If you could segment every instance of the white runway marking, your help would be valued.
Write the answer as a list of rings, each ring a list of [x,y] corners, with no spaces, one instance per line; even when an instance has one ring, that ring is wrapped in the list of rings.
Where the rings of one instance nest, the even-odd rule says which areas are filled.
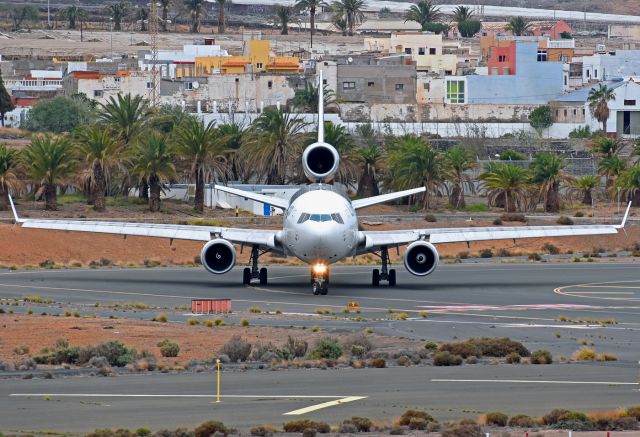
[[[347,397],[340,399],[323,403],[316,405],[296,410],[289,412],[283,414],[285,415],[300,415],[315,411],[326,408],[343,404],[360,400],[364,399],[367,397],[357,396],[353,396],[351,397]]]
[[[601,381],[578,381],[534,380],[522,380],[502,379],[504,380],[492,379],[432,379],[431,382],[452,382],[475,383],[510,383],[533,384],[563,384],[586,385],[602,385],[625,386],[633,385],[634,386],[640,385],[640,383],[636,382]]]
[[[221,399],[281,399],[290,400],[313,399],[333,399],[333,400],[284,413],[282,415],[301,415],[326,408],[365,399],[368,396],[335,396],[321,395],[317,396],[305,395],[221,395]],[[120,394],[98,393],[15,393],[8,396],[13,397],[46,397],[51,398],[55,397],[74,398],[152,398],[177,399],[181,398],[202,399],[216,399],[216,395],[206,394]]]

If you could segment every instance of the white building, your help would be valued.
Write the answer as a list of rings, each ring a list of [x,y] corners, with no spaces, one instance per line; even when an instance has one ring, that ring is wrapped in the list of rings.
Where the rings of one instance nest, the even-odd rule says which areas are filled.
[[[183,75],[181,70],[184,70],[192,74],[195,67],[195,63],[196,57],[229,56],[228,50],[223,50],[220,45],[202,45],[193,44],[189,45],[184,45],[182,51],[162,50],[158,50],[158,62],[160,66],[161,77],[176,78]],[[153,66],[151,53],[145,53],[139,60],[138,65],[140,70],[145,71],[150,71]]]

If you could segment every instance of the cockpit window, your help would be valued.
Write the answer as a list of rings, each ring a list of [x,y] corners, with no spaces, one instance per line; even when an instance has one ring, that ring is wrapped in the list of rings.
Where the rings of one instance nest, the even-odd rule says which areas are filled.
[[[345,224],[342,218],[339,213],[329,214],[310,214],[304,213],[299,216],[298,224],[303,223],[309,220],[317,222],[325,222],[334,221],[341,224]]]
[[[302,213],[299,218],[299,219],[297,223],[300,224],[305,222],[310,219],[310,214],[304,213]]]

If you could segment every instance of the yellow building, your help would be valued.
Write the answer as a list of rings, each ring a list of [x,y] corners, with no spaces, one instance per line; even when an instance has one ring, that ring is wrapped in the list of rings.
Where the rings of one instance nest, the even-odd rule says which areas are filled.
[[[457,55],[451,54],[442,54],[438,55],[420,55],[416,56],[416,70],[421,71],[441,74],[444,75],[456,75],[457,71],[458,59]]]
[[[246,55],[240,56],[231,56],[223,57],[219,56],[209,57],[196,57],[195,64],[196,73],[200,75],[208,75],[216,73],[227,74],[240,74],[250,72],[258,73],[267,72],[277,72],[294,73],[300,71],[300,61],[298,57],[290,56],[273,56],[270,49],[270,41],[266,40],[249,40],[245,49]]]

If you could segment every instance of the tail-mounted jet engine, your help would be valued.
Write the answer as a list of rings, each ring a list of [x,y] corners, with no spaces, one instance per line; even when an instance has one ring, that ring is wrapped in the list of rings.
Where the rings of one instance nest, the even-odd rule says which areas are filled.
[[[228,241],[221,239],[216,239],[206,243],[201,252],[201,261],[206,270],[214,274],[223,274],[229,272],[234,266],[236,262],[236,251],[234,246]]]
[[[339,155],[336,149],[330,144],[323,142],[317,142],[307,147],[304,152],[302,158],[304,171],[309,180],[314,183],[321,182],[327,182],[331,180],[338,169],[339,163]]]
[[[439,254],[435,247],[430,243],[422,241],[416,241],[407,247],[404,257],[404,264],[407,270],[414,275],[419,276],[426,276],[432,273],[438,265],[439,261]]]

